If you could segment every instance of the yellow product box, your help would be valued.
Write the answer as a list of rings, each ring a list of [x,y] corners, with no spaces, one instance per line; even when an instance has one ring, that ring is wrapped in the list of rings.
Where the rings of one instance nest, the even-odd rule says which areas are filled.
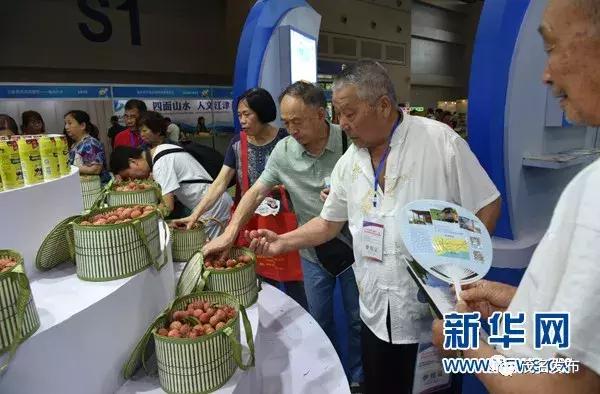
[[[49,136],[55,139],[55,150],[58,160],[61,176],[69,175],[71,170],[70,166],[68,162],[69,156],[69,149],[67,140],[66,136],[58,134],[54,134]]]
[[[21,159],[21,163],[25,185],[30,185],[39,183],[44,181],[41,156],[38,140],[34,137],[20,137],[18,143],[19,155]]]
[[[46,180],[50,180],[55,179],[60,177],[60,168],[58,160],[58,155],[56,151],[56,142],[54,138],[49,136],[43,136],[39,138],[39,146],[43,172],[44,178]]]
[[[0,175],[2,179],[4,190],[16,189],[24,186],[24,181],[19,152],[18,144],[16,140],[0,140]]]

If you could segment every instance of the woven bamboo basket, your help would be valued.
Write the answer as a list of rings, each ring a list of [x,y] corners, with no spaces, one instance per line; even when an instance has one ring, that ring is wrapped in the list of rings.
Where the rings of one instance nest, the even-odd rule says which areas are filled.
[[[10,250],[0,250],[0,258],[12,258],[17,261],[17,265],[8,271],[0,273],[0,355],[8,352],[10,354],[0,367],[0,372],[5,369],[11,359],[13,358],[18,346],[25,340],[31,336],[40,326],[40,322],[27,277],[24,270],[23,259],[17,252]]]
[[[123,369],[123,374],[126,379],[130,378],[141,363],[146,370],[146,354],[153,337],[160,385],[165,392],[172,394],[200,394],[212,392],[222,387],[231,377],[238,367],[245,371],[254,365],[254,345],[251,327],[244,307],[232,296],[224,293],[216,292],[202,292],[184,296],[176,299],[171,306],[154,321],[136,347],[131,357]],[[212,303],[232,306],[237,312],[235,317],[222,328],[210,334],[193,339],[164,337],[157,333],[158,329],[166,324],[170,315],[175,311],[184,309],[187,304],[201,300],[208,301]],[[240,320],[242,320],[250,353],[249,363],[244,363],[242,359],[242,347],[240,343]]]
[[[158,261],[161,255],[159,223],[159,214],[156,210],[145,216],[127,223],[98,226],[81,225],[80,223],[93,215],[114,210],[115,206],[94,211],[89,215],[79,217],[72,222],[73,232],[73,243],[68,242],[71,253],[75,258],[77,269],[77,274],[80,279],[88,281],[105,281],[119,279],[131,276],[143,270],[152,265],[161,270],[166,260]]]
[[[96,175],[82,175],[80,177],[84,210],[88,210],[92,208],[97,199],[102,195],[102,189],[100,177]]]
[[[239,247],[235,247],[230,250],[230,258],[236,258],[243,254],[250,256],[253,260],[243,267],[226,270],[205,269],[204,264],[204,259],[201,252],[196,253],[189,261],[186,265],[177,284],[176,293],[178,295],[202,291],[215,291],[227,293],[237,298],[242,305],[246,307],[250,306],[256,302],[261,285],[256,275],[256,256],[250,249]]]
[[[56,225],[44,239],[36,255],[36,268],[42,271],[46,271],[51,269],[64,262],[70,261],[74,262],[69,245],[74,245],[72,222],[80,217],[80,215],[69,217],[63,220]]]
[[[136,181],[139,183],[151,184],[153,188],[137,191],[115,191],[116,183],[109,183],[106,188],[106,201],[107,205],[112,207],[133,204],[143,204],[147,205],[150,204],[155,205],[160,203],[161,199],[161,194],[160,187],[155,182],[141,181]]]
[[[189,261],[195,253],[201,250],[207,239],[206,228],[209,221],[213,221],[220,226],[222,232],[225,225],[213,216],[205,221],[198,222],[198,227],[190,230],[178,228],[170,228],[172,239],[172,251],[173,261]]]

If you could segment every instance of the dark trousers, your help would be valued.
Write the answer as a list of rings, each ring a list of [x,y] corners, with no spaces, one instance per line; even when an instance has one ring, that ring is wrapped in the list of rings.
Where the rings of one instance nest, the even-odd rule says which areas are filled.
[[[361,332],[362,354],[363,365],[365,380],[365,389],[367,394],[411,394],[412,390],[413,380],[418,344],[397,345],[381,340],[363,323]]]
[[[363,322],[361,333],[362,356],[365,381],[365,394],[412,394],[415,367],[418,350],[418,343],[412,344],[391,344],[391,328],[389,307],[386,320],[388,341],[381,341]],[[435,394],[456,394],[462,392],[462,376],[455,375],[451,376],[451,387]]]

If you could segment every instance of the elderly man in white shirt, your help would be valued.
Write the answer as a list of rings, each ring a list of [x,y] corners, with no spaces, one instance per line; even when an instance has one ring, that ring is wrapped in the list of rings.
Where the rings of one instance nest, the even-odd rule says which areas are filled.
[[[513,358],[532,358],[546,360],[554,358],[569,358],[578,362],[578,371],[569,373],[528,373],[508,375],[485,373],[476,375],[491,393],[600,393],[600,278],[600,206],[598,197],[600,193],[600,160],[596,160],[573,178],[560,197],[547,230],[535,251],[518,288],[501,283],[482,280],[464,288],[460,295],[462,300],[457,306],[460,311],[474,310],[480,312],[482,321],[497,311],[507,311],[515,316],[519,313],[525,313],[525,344],[514,344],[508,349],[494,348],[485,341],[480,341],[479,348],[464,350],[464,358],[492,358],[500,354]],[[549,0],[539,29],[548,56],[542,79],[557,97],[568,119],[573,123],[596,127],[600,126],[600,0]],[[566,337],[571,337],[566,347],[548,346],[536,346],[535,335],[543,336],[534,323],[537,313],[557,313],[569,313]],[[444,340],[442,320],[434,323],[434,344],[442,349]],[[561,330],[555,328],[553,338]]]
[[[246,235],[252,239],[251,246],[261,254],[279,254],[285,251],[320,244],[334,237],[348,220],[354,240],[355,272],[360,294],[360,312],[363,323],[362,348],[367,393],[411,393],[421,323],[429,314],[427,305],[417,301],[417,288],[406,269],[402,259],[408,253],[400,237],[398,213],[405,204],[418,199],[437,199],[453,202],[475,212],[492,233],[500,211],[500,194],[464,140],[446,125],[423,117],[415,117],[397,112],[397,100],[392,82],[386,71],[378,62],[358,62],[344,70],[334,81],[333,102],[342,127],[354,143],[335,166],[331,179],[331,189],[320,217],[314,219],[292,232],[280,236],[264,229]],[[371,237],[363,238],[363,227],[367,221],[383,227],[383,238],[374,241]]]

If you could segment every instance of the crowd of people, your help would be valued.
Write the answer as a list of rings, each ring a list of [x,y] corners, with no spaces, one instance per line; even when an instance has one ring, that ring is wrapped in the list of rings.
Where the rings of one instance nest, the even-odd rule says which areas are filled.
[[[107,183],[111,178],[108,170],[104,145],[99,140],[99,129],[91,122],[89,114],[80,110],[71,110],[64,115],[64,131],[70,148],[68,161],[70,165],[77,166],[83,175],[99,175],[103,184]],[[20,133],[16,121],[7,114],[0,114],[0,136],[8,137],[21,135],[25,136],[46,134],[45,123],[40,113],[32,110],[22,112],[22,122],[20,128]]]
[[[36,111],[28,110],[21,113],[22,121],[19,133],[19,127],[14,118],[6,114],[0,114],[0,136],[27,135],[45,134],[45,125],[41,114]]]

